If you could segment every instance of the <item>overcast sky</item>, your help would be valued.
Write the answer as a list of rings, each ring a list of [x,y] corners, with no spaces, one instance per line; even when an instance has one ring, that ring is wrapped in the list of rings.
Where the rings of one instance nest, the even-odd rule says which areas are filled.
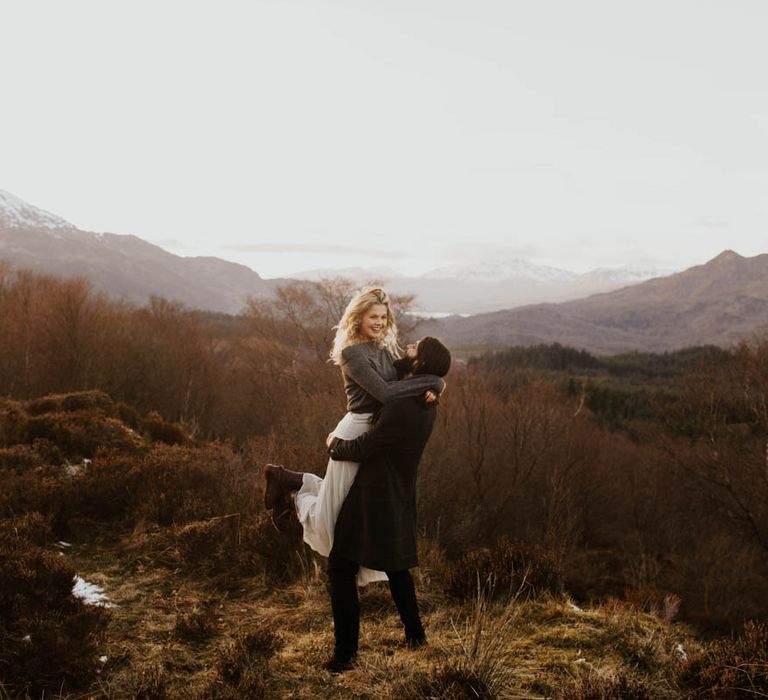
[[[746,256],[768,252],[768,6],[764,0],[605,0],[462,0],[290,0],[227,2],[107,2],[6,0],[0,7],[0,187],[87,230],[135,234],[180,255],[212,255],[243,262],[269,278],[307,268],[380,265],[412,273],[451,263],[517,257],[578,271],[604,266],[680,268],[703,262],[729,247]]]

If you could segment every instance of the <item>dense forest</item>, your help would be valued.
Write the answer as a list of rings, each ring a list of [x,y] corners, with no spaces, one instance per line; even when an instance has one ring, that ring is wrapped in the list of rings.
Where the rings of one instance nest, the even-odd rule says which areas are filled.
[[[698,347],[659,355],[634,353],[604,358],[560,345],[508,348],[454,363],[438,411],[438,423],[419,470],[419,515],[423,536],[452,562],[464,562],[471,551],[476,569],[452,584],[459,593],[494,570],[495,552],[507,552],[547,573],[540,585],[553,581],[577,601],[624,600],[643,610],[683,619],[707,636],[739,630],[748,621],[768,618],[768,341],[757,337],[730,348]],[[196,312],[160,298],[139,309],[95,294],[84,279],[63,280],[2,267],[0,281],[0,519],[7,527],[41,528],[51,536],[64,537],[91,521],[109,529],[120,523],[134,531],[146,521],[180,529],[187,521],[258,509],[247,482],[266,460],[322,474],[325,462],[324,438],[345,409],[339,370],[327,361],[333,327],[354,288],[342,280],[282,287],[273,301],[248,300],[239,316]],[[87,463],[101,476],[72,491],[65,476],[50,465]],[[264,543],[263,523],[255,521],[249,536],[260,553],[272,552],[285,576],[298,565]],[[406,314],[412,299],[397,299],[403,338],[417,338],[419,325]],[[210,558],[227,557],[247,568],[250,559],[235,544]],[[149,436],[159,444],[149,456],[133,444],[131,434]],[[177,500],[158,498],[155,478],[178,489]],[[176,470],[164,444],[187,451],[183,468]],[[184,531],[198,545],[212,533]],[[212,463],[219,461],[221,481],[213,481]],[[217,537],[236,537],[231,530],[216,529]]]

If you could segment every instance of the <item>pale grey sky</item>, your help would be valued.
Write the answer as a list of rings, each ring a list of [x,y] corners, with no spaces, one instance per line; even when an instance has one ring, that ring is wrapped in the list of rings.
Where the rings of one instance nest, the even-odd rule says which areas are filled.
[[[680,268],[701,262],[730,247],[747,256],[768,251],[768,4],[762,0],[579,0],[432,0],[285,0],[229,2],[5,0],[0,8],[0,187],[89,230],[132,233],[182,255],[213,255],[246,263],[266,277],[322,266],[381,265],[412,273],[444,264],[515,256],[579,271],[601,266]]]

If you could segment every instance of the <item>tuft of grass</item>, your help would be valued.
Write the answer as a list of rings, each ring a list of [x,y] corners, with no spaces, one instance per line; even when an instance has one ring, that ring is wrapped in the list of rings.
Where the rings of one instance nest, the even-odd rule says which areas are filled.
[[[107,621],[105,609],[85,605],[71,594],[75,572],[66,558],[44,550],[22,535],[24,527],[33,533],[45,527],[38,517],[29,515],[14,522],[22,524],[14,526],[12,521],[5,521],[0,528],[0,671],[9,692],[22,697],[26,694],[39,695],[54,691],[80,689],[92,682],[98,669],[97,654],[98,644]]]
[[[208,607],[199,607],[195,605],[190,610],[178,613],[176,617],[176,622],[174,628],[174,636],[182,641],[199,643],[207,640],[215,634],[217,626],[215,618]]]
[[[692,699],[716,698],[720,700],[751,700],[762,697],[768,697],[768,627],[764,622],[748,621],[740,635],[712,643],[699,653],[691,656],[681,669],[680,678],[681,685],[687,692],[684,697]]]
[[[471,552],[450,565],[445,584],[445,592],[452,600],[463,601],[472,599],[480,582],[483,595],[490,598],[504,597],[508,599],[512,596],[521,594],[525,597],[533,597],[545,592],[560,592],[563,586],[562,578],[553,558],[540,548],[523,546],[502,538],[494,548],[477,550]]]
[[[594,672],[590,672],[579,678],[574,686],[567,689],[558,696],[558,700],[658,700],[658,695],[644,682],[622,674],[617,676],[605,676]]]

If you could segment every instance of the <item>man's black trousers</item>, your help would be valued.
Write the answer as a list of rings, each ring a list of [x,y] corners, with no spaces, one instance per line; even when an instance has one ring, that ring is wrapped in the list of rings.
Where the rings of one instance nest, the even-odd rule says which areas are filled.
[[[347,662],[356,656],[358,647],[360,612],[356,580],[356,575],[359,567],[357,563],[338,556],[332,550],[328,564],[329,584],[334,623],[335,639],[334,657]],[[390,591],[405,629],[406,643],[416,645],[424,641],[425,635],[420,619],[413,580],[408,569],[399,571],[387,571]]]

